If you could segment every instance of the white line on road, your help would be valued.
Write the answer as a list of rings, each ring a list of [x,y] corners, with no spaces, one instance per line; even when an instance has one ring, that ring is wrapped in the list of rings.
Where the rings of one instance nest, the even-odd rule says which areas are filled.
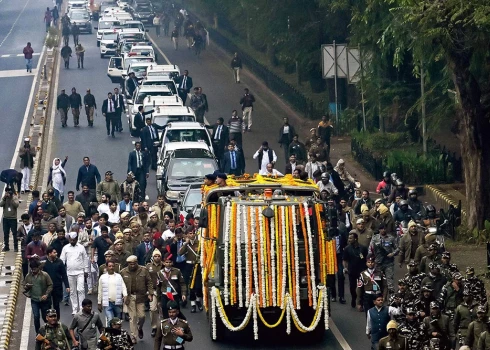
[[[155,47],[156,47],[158,51],[163,57],[169,65],[171,64],[169,59],[168,58],[159,47],[155,41],[151,38],[152,37],[148,35],[149,40],[151,41],[154,46]]]
[[[343,350],[352,350],[352,349],[347,342],[338,328],[332,318],[330,318],[329,321],[329,327],[335,337],[339,343]]]
[[[0,48],[2,46],[8,37],[9,37],[18,21],[23,13],[28,4],[29,4],[30,0],[27,0],[24,6],[14,22],[11,27],[9,31],[5,37],[0,44]]]
[[[22,57],[25,55],[23,54],[4,54],[0,56],[1,58],[14,57]],[[38,56],[42,53],[33,53],[33,56]]]
[[[34,69],[33,68],[33,73],[30,73],[26,72],[26,69],[10,70],[8,70],[0,71],[0,78],[18,77],[21,76],[28,76],[37,75],[38,68]]]

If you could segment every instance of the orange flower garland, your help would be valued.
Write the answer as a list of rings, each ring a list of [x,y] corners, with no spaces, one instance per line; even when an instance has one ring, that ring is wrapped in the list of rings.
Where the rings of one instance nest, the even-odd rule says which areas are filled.
[[[308,244],[308,236],[305,221],[305,217],[302,205],[299,205],[300,221],[301,222],[303,235],[305,252],[305,258],[307,274],[308,296],[309,305],[311,308],[312,304],[312,291],[311,280],[310,263],[309,265],[310,258],[309,253],[310,255]]]

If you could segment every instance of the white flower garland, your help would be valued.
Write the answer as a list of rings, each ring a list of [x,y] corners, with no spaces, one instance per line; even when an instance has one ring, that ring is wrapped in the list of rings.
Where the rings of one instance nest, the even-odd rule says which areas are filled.
[[[250,229],[248,223],[248,212],[251,208],[248,206],[243,206],[243,213],[244,211],[243,219],[243,223],[245,239],[246,245],[245,243],[246,248],[245,257],[246,269],[245,284],[246,282],[245,291],[245,307],[249,307],[250,297],[249,293],[251,280],[251,272],[249,268],[250,264],[249,254],[251,247],[250,248],[251,243],[248,237],[248,230]]]
[[[275,218],[271,218],[270,220],[271,226],[270,230],[271,236],[271,245],[270,249],[271,263],[271,270],[273,270],[268,272],[272,275],[272,286],[271,284],[272,292],[272,304],[275,308],[277,306],[276,285],[276,269],[275,256],[276,252],[275,239]]]
[[[266,284],[265,261],[266,257],[263,254],[264,251],[263,248],[265,244],[265,234],[263,224],[263,215],[259,214],[259,240],[260,244],[258,244],[258,253],[261,258],[260,270],[261,278],[261,292],[260,290],[261,296],[258,298],[260,307],[260,300],[262,299],[264,305],[266,305],[266,299],[268,299],[266,293]]]
[[[288,267],[287,260],[286,251],[289,247],[286,246],[286,231],[285,214],[285,210],[284,206],[281,206],[280,208],[282,225],[281,229],[282,243],[283,247],[282,248],[282,272],[281,293],[282,297],[281,300],[285,301],[286,289],[287,271]],[[285,303],[283,302],[282,309],[285,305]]]
[[[255,208],[251,206],[251,229],[252,233],[251,236],[252,243],[251,241],[252,249],[252,264],[254,284],[254,294],[258,294],[260,292],[259,287],[257,259],[256,238],[257,233],[256,230],[256,217]]]
[[[212,327],[212,337],[215,341],[217,336],[216,334],[217,330],[216,329],[216,294],[214,294],[218,292],[216,287],[213,287],[211,291],[211,307]]]
[[[224,238],[224,293],[223,291],[224,297],[224,304],[229,306],[229,251],[230,247],[229,240],[231,226],[230,228],[231,204],[229,200],[226,205],[225,214],[224,221],[225,219]]]
[[[227,329],[233,332],[241,331],[245,328],[249,321],[254,309],[255,301],[256,296],[253,294],[250,301],[250,306],[248,307],[246,315],[241,324],[235,327],[227,320],[224,309],[219,305],[218,298],[219,289],[214,286],[211,292],[213,309],[212,310],[213,339],[216,339],[216,314],[215,310],[218,309],[218,312],[223,323]],[[256,323],[256,314],[255,316],[254,325],[254,329],[257,328],[257,340],[258,336],[258,326]]]
[[[320,321],[322,312],[324,309],[324,304],[326,304],[326,299],[325,295],[327,294],[324,286],[322,286],[318,288],[323,290],[322,295],[322,297],[319,301],[320,304],[318,306],[320,309],[316,318],[311,326],[312,327],[307,327],[301,323],[295,309],[292,301],[290,297],[289,299],[288,297],[289,309],[291,309],[291,315],[295,321],[296,326],[300,328],[302,330],[306,332],[310,332],[314,330],[318,325]]]
[[[291,311],[289,305],[289,298],[290,300],[289,294],[286,294],[286,300],[284,300],[283,304],[285,305],[286,309],[286,332],[288,335],[291,334]]]
[[[258,328],[257,313],[257,309],[258,305],[257,304],[259,299],[257,294],[254,294],[254,299],[252,303],[253,307],[253,326],[254,336],[254,340],[257,340],[258,338]]]
[[[292,218],[293,230],[294,252],[294,261],[295,275],[295,279],[296,309],[300,309],[300,289],[299,266],[299,251],[298,244],[296,214],[296,207],[294,204],[292,207],[292,214],[293,212]]]
[[[311,276],[310,276],[312,288],[313,309],[317,310],[316,309],[317,303],[317,299],[316,301],[317,295],[315,277],[315,266],[313,250],[312,234],[311,227],[310,219],[307,202],[303,203],[305,219],[307,228],[308,243],[309,247],[310,263],[310,268]]]
[[[243,293],[242,272],[242,256],[241,231],[245,226],[240,225],[242,217],[244,216],[242,211],[244,206],[242,205],[237,205],[236,232],[236,259],[238,274],[237,272],[238,284],[238,294],[239,308],[243,307]]]

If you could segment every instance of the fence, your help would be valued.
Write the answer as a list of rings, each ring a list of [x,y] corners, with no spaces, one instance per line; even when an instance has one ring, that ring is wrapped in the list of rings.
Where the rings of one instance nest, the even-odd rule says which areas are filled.
[[[351,151],[354,159],[364,167],[374,178],[378,180],[382,178],[383,171],[387,170],[398,175],[406,184],[415,185],[462,182],[464,180],[463,175],[462,160],[453,153],[448,152],[444,147],[437,146],[430,150],[427,158],[422,159],[416,155],[411,157],[407,157],[405,161],[396,161],[374,155],[369,149],[364,148],[360,142],[353,138],[351,139]]]

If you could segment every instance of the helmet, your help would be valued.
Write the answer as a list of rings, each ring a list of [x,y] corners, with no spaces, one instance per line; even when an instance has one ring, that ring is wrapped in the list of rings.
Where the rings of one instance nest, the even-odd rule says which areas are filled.
[[[405,205],[408,206],[408,202],[405,200],[401,200],[399,204],[400,208],[401,207]]]
[[[385,171],[383,174],[384,179],[386,177],[390,177],[390,175],[391,175],[389,171]]]
[[[402,180],[400,179],[396,179],[396,183],[395,181],[396,186],[403,186],[404,184]]]
[[[427,205],[425,209],[428,218],[432,219],[436,218],[436,210],[434,206],[432,205]]]
[[[409,196],[413,194],[417,195],[417,190],[416,189],[413,189],[409,190],[408,194]]]

